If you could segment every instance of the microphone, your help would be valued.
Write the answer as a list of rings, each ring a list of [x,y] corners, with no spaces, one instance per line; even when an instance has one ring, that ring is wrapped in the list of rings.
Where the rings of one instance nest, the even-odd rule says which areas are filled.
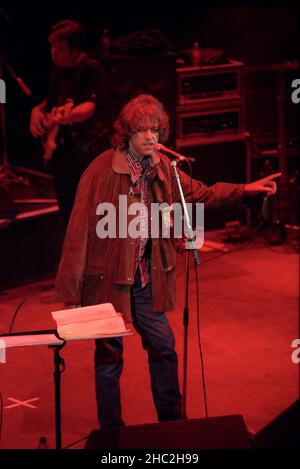
[[[180,161],[187,161],[194,162],[196,161],[195,158],[189,157],[187,157],[178,153],[173,150],[170,149],[159,143],[160,144],[154,144],[154,149],[159,152],[171,158],[174,158]]]

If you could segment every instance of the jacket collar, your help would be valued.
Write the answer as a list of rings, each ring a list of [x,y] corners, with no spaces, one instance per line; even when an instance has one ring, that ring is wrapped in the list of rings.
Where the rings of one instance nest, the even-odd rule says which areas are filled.
[[[118,174],[130,174],[129,169],[128,162],[126,156],[126,152],[122,151],[118,148],[114,150],[112,161],[112,170]],[[165,178],[165,177],[160,166],[160,157],[159,152],[154,151],[153,154],[152,159],[155,169],[156,167],[158,177],[162,182]]]

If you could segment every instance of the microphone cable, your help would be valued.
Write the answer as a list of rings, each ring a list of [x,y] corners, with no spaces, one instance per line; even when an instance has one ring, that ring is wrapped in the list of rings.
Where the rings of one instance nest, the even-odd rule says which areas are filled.
[[[33,296],[36,294],[41,293],[39,292],[50,290],[54,288],[53,284],[49,285],[48,285],[40,287],[37,289],[36,289],[29,293],[23,298],[22,299],[17,306],[12,318],[9,329],[8,335],[11,334],[12,334],[14,324],[18,314],[23,305]]]

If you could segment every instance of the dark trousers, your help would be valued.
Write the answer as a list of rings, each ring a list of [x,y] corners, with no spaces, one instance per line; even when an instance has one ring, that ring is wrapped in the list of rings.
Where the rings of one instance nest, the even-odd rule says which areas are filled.
[[[139,270],[138,268],[135,281],[131,291],[131,296],[133,323],[142,340],[142,345],[148,354],[148,360],[151,379],[151,389],[159,421],[180,419],[182,404],[178,380],[178,362],[175,350],[175,338],[164,313],[152,312],[152,292],[151,283],[141,289]],[[123,365],[123,345],[122,338],[113,338],[96,340],[95,363],[95,373],[96,395],[100,427],[111,427],[124,425],[121,415],[120,386],[119,381]]]

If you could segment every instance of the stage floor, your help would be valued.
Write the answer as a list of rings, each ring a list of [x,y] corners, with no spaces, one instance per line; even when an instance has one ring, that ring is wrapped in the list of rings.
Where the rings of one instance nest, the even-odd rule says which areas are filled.
[[[288,238],[289,245],[270,247],[261,235],[244,246],[227,244],[228,252],[212,251],[201,253],[201,264],[199,271],[201,338],[204,358],[209,417],[241,413],[250,431],[257,432],[298,398],[298,366],[292,363],[292,341],[298,337],[298,319],[299,267],[295,236],[292,232]],[[36,448],[40,436],[47,436],[50,447],[55,448],[54,392],[53,375],[53,352],[45,346],[8,349],[6,355],[6,363],[0,364],[1,388],[3,403],[3,420],[0,448]],[[67,368],[62,375],[62,447],[86,436],[97,427],[93,366],[93,340],[68,343],[61,352]],[[156,422],[156,416],[151,394],[146,354],[141,345],[139,335],[125,337],[125,362],[121,383],[124,420],[128,426]],[[1,333],[7,332],[15,310],[25,295],[32,294],[19,311],[13,331],[55,328],[50,312],[60,307],[52,301],[53,290],[37,291],[42,287],[53,284],[53,279],[25,285],[1,292],[1,308],[0,327]],[[196,313],[194,268],[190,269],[190,317],[187,400],[187,415],[191,419],[204,417],[203,394],[198,346]],[[182,316],[184,288],[184,255],[179,253],[177,276],[177,310],[167,314],[175,333],[179,362],[179,373],[182,382],[183,337]],[[219,240],[220,233],[207,234],[205,239]],[[83,448],[86,441],[81,441],[72,448]]]

